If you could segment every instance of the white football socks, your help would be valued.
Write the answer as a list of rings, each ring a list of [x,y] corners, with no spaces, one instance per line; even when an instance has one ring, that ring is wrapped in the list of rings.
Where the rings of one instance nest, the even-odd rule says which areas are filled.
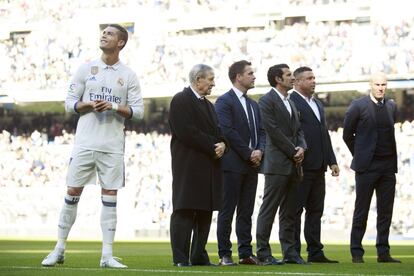
[[[75,221],[77,213],[77,208],[80,196],[76,196],[66,195],[65,197],[65,201],[61,210],[59,219],[58,228],[58,239],[55,248],[61,252],[65,251],[66,243],[67,239],[70,231]]]
[[[103,204],[101,214],[101,221],[102,237],[103,235],[102,242],[103,242],[102,247],[102,259],[112,258],[112,246],[114,239],[116,228],[117,221],[116,204],[117,200],[117,196],[109,195],[102,195],[102,202]]]

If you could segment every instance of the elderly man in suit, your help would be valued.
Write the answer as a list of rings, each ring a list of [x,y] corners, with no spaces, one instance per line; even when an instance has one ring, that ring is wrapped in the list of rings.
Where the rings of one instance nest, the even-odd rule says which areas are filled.
[[[343,138],[353,157],[351,167],[355,172],[355,187],[356,195],[351,234],[350,249],[353,263],[363,263],[364,250],[361,243],[366,230],[366,225],[372,196],[375,189],[377,206],[377,236],[376,243],[378,262],[400,263],[400,261],[391,257],[389,242],[389,229],[391,224],[395,191],[397,167],[397,154],[394,130],[397,114],[397,108],[394,101],[384,98],[387,86],[387,76],[382,73],[377,73],[371,76],[370,85],[371,90],[369,95],[353,101],[346,112],[344,122]]]
[[[223,157],[222,163],[224,176],[223,181],[224,190],[223,199],[223,207],[218,214],[217,233],[220,265],[235,265],[232,256],[230,236],[232,229],[231,225],[236,207],[237,207],[236,224],[236,230],[238,245],[239,264],[258,265],[260,261],[253,254],[251,243],[252,239],[251,231],[258,176],[258,170],[260,166],[265,146],[265,132],[261,125],[261,118],[258,104],[246,95],[249,90],[254,87],[255,76],[250,62],[242,60],[234,63],[230,66],[228,74],[233,85],[232,89],[218,98],[215,105],[218,119],[224,135],[229,143],[229,151]]]
[[[261,112],[263,125],[266,133],[266,145],[262,169],[265,176],[265,183],[263,201],[258,214],[256,235],[257,239],[257,256],[264,265],[281,264],[272,255],[271,248],[269,244],[270,235],[277,210],[280,204],[279,219],[279,238],[285,263],[302,264],[307,264],[297,253],[295,249],[295,220],[297,201],[297,190],[301,175],[301,163],[304,157],[304,152],[307,147],[300,125],[298,113],[294,104],[288,97],[288,92],[293,86],[294,78],[287,64],[278,64],[269,68],[267,76],[272,89],[259,100],[259,104]]]
[[[221,159],[226,149],[226,141],[220,130],[214,107],[206,98],[214,86],[214,71],[209,65],[199,64],[193,67],[189,74],[190,86],[175,95],[170,103],[169,122],[172,136],[171,143],[172,171],[172,193],[173,211],[170,222],[170,234],[174,265],[182,267],[193,265],[211,265],[208,254],[205,248],[209,233],[213,210],[219,210],[222,204],[222,178]]]
[[[296,244],[296,249],[299,255],[301,251],[301,243],[300,239],[301,225],[301,217],[304,207],[306,210],[304,228],[304,234],[307,245],[308,258],[308,262],[329,263],[338,263],[338,261],[327,259],[323,251],[323,245],[321,242],[321,218],[323,214],[325,195],[325,173],[328,165],[330,168],[333,176],[339,176],[339,171],[328,130],[326,126],[325,115],[323,106],[321,102],[313,96],[315,89],[315,76],[311,68],[307,67],[299,67],[294,72],[295,81],[294,90],[290,95],[290,99],[294,102],[299,114],[301,126],[305,136],[307,145],[307,149],[304,160],[302,165],[304,173],[303,179],[298,190],[298,206],[296,218],[295,236]]]

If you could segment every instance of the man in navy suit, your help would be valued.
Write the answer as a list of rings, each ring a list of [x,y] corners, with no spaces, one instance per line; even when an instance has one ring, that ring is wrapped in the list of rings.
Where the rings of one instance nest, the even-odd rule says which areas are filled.
[[[364,250],[361,243],[366,230],[367,220],[372,196],[375,189],[377,206],[377,236],[376,243],[378,262],[401,263],[390,256],[389,229],[391,224],[395,191],[397,167],[397,154],[394,130],[397,114],[397,109],[395,101],[384,98],[387,86],[387,79],[384,73],[376,73],[371,78],[370,85],[371,89],[370,95],[357,99],[352,102],[345,115],[344,123],[343,138],[353,157],[351,167],[355,172],[355,186],[356,196],[351,233],[350,248],[353,263],[363,263]]]
[[[294,90],[290,95],[290,99],[294,102],[299,114],[302,130],[304,131],[306,142],[308,147],[302,164],[303,168],[303,176],[298,193],[298,205],[295,230],[296,250],[300,255],[301,247],[300,235],[301,229],[301,217],[304,207],[306,210],[304,228],[304,234],[307,244],[308,262],[329,263],[337,263],[338,261],[330,260],[324,255],[323,248],[321,241],[321,218],[323,214],[325,194],[325,173],[328,165],[330,168],[333,176],[339,176],[339,168],[337,164],[328,130],[326,126],[325,115],[323,106],[321,102],[313,96],[315,89],[315,76],[311,68],[307,67],[300,67],[294,71],[295,83]]]
[[[236,225],[236,231],[238,242],[238,250],[239,264],[259,265],[259,261],[253,254],[251,245],[252,237],[251,233],[252,223],[252,216],[254,208],[258,176],[258,169],[261,163],[265,145],[265,132],[261,125],[261,119],[258,104],[246,95],[248,90],[254,87],[255,76],[250,62],[243,60],[234,63],[230,66],[228,75],[234,87],[218,98],[215,105],[217,116],[224,135],[230,145],[229,151],[223,157],[222,167],[224,172],[223,183],[224,188],[223,201],[223,207],[218,213],[217,234],[220,265],[235,265],[232,256],[230,234],[231,236],[233,215],[237,206]]]

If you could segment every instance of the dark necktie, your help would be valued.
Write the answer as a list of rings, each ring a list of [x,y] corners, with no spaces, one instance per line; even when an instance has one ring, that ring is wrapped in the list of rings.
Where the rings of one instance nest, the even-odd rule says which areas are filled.
[[[251,103],[249,98],[244,93],[243,97],[244,96],[246,101],[246,105],[248,116],[249,125],[251,142],[251,146],[254,150],[256,147],[257,143],[256,136],[256,132],[254,122],[254,118],[253,116]]]

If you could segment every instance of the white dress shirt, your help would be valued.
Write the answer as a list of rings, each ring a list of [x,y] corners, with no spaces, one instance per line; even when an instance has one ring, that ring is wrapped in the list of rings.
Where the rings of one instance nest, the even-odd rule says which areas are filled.
[[[282,94],[275,88],[274,87],[272,88],[281,99],[290,115],[291,117],[292,115],[292,109],[289,102],[286,97]]]
[[[318,120],[321,121],[320,113],[317,105],[315,100],[313,96],[312,96],[309,98],[303,95],[299,92],[295,90],[308,104],[310,106]]]
[[[250,124],[247,109],[246,99],[243,95],[245,94],[234,86],[232,88],[239,100],[241,104],[242,105],[245,112],[248,123]],[[255,121],[255,117],[253,108],[251,108],[252,110],[254,128],[255,128],[256,142],[257,140],[257,129]],[[250,140],[249,146],[251,147],[251,142]]]

